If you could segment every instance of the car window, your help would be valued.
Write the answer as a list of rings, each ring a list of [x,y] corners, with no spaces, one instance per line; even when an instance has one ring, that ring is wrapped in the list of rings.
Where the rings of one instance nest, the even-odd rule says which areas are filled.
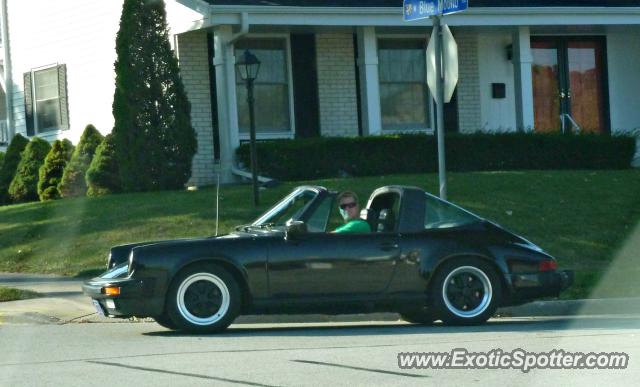
[[[309,232],[323,232],[327,231],[327,227],[331,210],[333,206],[335,195],[330,195],[323,198],[321,204],[317,206],[313,212],[309,217],[307,221],[307,228]]]
[[[480,218],[463,209],[452,204],[441,200],[431,195],[427,194],[426,195],[425,229],[435,229],[457,227],[468,224],[474,223],[480,221]]]
[[[265,224],[272,224],[276,226],[284,226],[288,220],[295,219],[299,219],[306,207],[318,194],[315,190],[307,189],[299,189],[287,196],[254,222],[251,224],[257,226]]]

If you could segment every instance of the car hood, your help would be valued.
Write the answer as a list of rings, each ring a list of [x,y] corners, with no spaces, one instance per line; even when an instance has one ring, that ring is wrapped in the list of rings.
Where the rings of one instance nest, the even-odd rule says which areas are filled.
[[[192,238],[187,238],[170,240],[148,241],[126,244],[115,246],[111,248],[108,260],[108,268],[111,268],[119,264],[126,262],[132,250],[136,248],[155,247],[172,247],[187,244],[191,244],[203,242],[209,242],[213,240],[219,240],[245,238],[250,238],[260,236],[266,236],[265,233],[258,234],[242,232],[234,232],[232,233],[219,236]]]

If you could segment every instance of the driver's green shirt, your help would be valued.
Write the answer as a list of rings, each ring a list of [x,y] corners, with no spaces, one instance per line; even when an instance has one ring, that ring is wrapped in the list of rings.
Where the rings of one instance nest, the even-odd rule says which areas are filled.
[[[371,232],[370,226],[366,221],[359,219],[354,219],[342,226],[337,228],[334,232],[337,233],[367,233]]]

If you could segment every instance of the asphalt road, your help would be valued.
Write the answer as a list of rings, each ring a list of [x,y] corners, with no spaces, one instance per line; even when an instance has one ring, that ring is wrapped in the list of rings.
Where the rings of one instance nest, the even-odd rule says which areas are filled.
[[[202,385],[258,385],[262,386],[363,385],[503,385],[581,385],[633,385],[640,379],[640,319],[636,316],[599,317],[495,319],[480,327],[417,326],[399,322],[288,324],[273,325],[235,324],[226,333],[215,335],[187,335],[167,331],[154,323],[12,324],[0,325],[0,386],[76,386],[99,385],[163,386]],[[501,349],[506,352],[519,348],[532,352],[545,352],[557,349],[574,352],[626,352],[629,356],[628,369],[582,370],[532,370],[526,373],[519,370],[461,369],[402,369],[398,367],[398,352],[449,352],[455,348],[465,348],[471,352]]]

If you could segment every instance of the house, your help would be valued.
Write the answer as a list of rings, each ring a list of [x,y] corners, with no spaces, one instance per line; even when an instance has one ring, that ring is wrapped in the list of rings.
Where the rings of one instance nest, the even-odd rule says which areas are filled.
[[[194,158],[192,184],[212,184],[218,171],[223,181],[232,181],[235,168],[234,150],[248,138],[248,118],[245,86],[234,70],[236,58],[247,49],[261,60],[255,99],[258,139],[372,135],[411,131],[434,133],[434,109],[426,83],[425,49],[432,28],[430,19],[404,23],[402,0],[167,0],[167,14],[183,80],[192,105],[192,122],[198,134],[198,152]],[[640,23],[640,0],[470,0],[469,10],[444,17],[457,42],[459,55],[459,81],[452,101],[445,105],[445,130],[463,132],[529,130],[539,132],[566,130],[599,133],[630,133],[640,126]],[[101,132],[109,132],[113,124],[111,107],[114,85],[115,38],[123,1],[71,0],[57,3],[45,0],[2,0],[3,73],[0,115],[5,140],[15,133],[35,135],[51,140],[66,137],[76,142],[85,125],[92,122]]]

